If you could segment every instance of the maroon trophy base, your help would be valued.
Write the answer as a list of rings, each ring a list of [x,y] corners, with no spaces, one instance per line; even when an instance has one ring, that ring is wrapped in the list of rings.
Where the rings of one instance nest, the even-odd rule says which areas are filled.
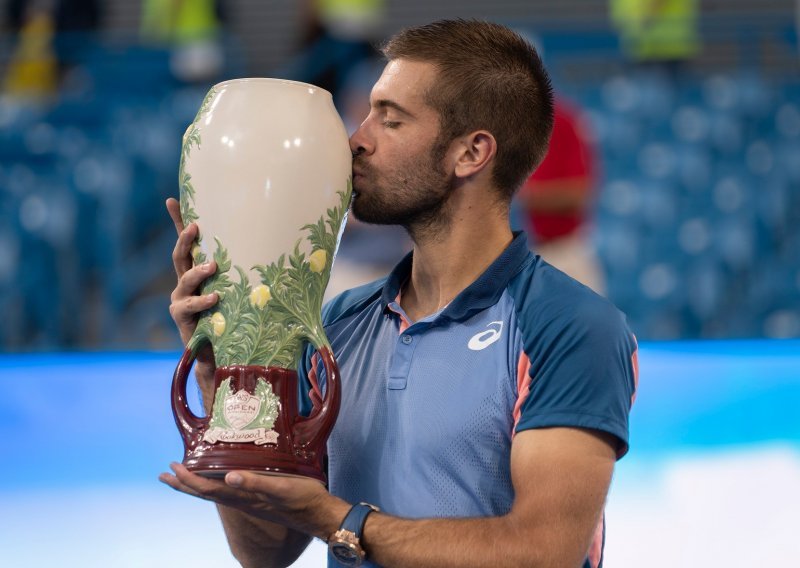
[[[186,384],[193,360],[191,353],[187,350],[179,363],[173,380],[172,393],[173,412],[184,443],[184,464],[190,471],[207,477],[220,478],[230,471],[241,470],[270,475],[287,475],[308,477],[326,483],[325,467],[326,443],[338,412],[340,398],[338,368],[329,349],[323,348],[318,352],[326,368],[327,388],[325,399],[307,417],[299,416],[297,372],[289,369],[259,366],[231,366],[218,368],[215,372],[215,405],[211,416],[200,418],[192,413],[186,401]],[[249,422],[262,406],[271,404],[274,412],[269,421],[259,424]],[[224,421],[214,420],[214,412],[225,415]],[[232,428],[237,421],[241,429]]]
[[[209,478],[220,478],[230,471],[237,470],[269,475],[293,475],[313,478],[324,484],[327,483],[323,463],[313,463],[321,460],[310,460],[308,456],[288,455],[268,447],[220,442],[214,445],[202,442],[194,450],[186,451],[182,464],[192,472]],[[299,459],[307,463],[298,463]]]

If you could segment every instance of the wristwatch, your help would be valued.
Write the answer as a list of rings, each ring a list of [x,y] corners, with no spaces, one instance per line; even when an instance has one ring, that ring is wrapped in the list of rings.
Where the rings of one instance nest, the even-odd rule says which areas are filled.
[[[334,558],[343,565],[357,567],[361,565],[365,558],[365,552],[359,543],[367,516],[374,511],[380,511],[377,506],[362,502],[353,506],[345,517],[340,527],[328,540],[329,549]]]

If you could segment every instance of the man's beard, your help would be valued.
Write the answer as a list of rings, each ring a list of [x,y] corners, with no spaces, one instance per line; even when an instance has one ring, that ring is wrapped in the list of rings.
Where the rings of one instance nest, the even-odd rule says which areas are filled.
[[[355,218],[366,223],[384,225],[400,225],[407,229],[414,240],[423,234],[438,233],[449,226],[449,217],[446,208],[454,187],[452,178],[445,172],[442,163],[448,145],[437,139],[428,152],[421,154],[428,157],[425,161],[411,160],[406,164],[399,164],[397,169],[385,175],[379,182],[374,169],[359,155],[354,156],[354,168],[360,172],[370,185],[369,192],[358,194],[351,207]]]

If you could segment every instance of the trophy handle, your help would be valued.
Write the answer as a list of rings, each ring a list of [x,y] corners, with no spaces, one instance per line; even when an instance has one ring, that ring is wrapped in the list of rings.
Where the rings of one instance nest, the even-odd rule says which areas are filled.
[[[196,356],[196,351],[186,348],[175,370],[171,390],[171,398],[173,415],[186,447],[190,447],[195,439],[199,436],[201,428],[205,426],[207,420],[196,416],[189,407],[187,400],[186,390],[188,378]]]
[[[320,407],[314,409],[309,417],[296,421],[293,430],[293,436],[295,445],[315,447],[322,441],[327,439],[335,423],[339,410],[341,398],[341,386],[338,365],[329,347],[324,346],[317,350],[323,362],[326,373],[326,394]]]

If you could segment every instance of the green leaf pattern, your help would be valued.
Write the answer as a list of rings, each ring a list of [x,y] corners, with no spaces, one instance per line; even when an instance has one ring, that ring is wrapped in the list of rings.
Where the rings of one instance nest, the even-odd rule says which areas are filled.
[[[184,225],[197,221],[198,217],[194,209],[195,190],[191,181],[191,176],[185,167],[186,159],[189,155],[193,146],[200,147],[201,143],[200,131],[198,124],[202,116],[207,113],[210,108],[211,102],[216,93],[212,87],[206,95],[194,120],[185,133],[183,139],[179,170],[180,204],[181,215]],[[193,257],[196,264],[201,264],[207,260],[199,246],[194,246],[193,251]],[[202,235],[197,236],[197,245],[202,241]]]
[[[225,419],[224,410],[225,400],[227,396],[232,396],[235,392],[233,387],[231,384],[231,378],[226,378],[220,385],[215,394],[211,417],[210,419],[208,429],[217,428],[226,429],[230,427]]]
[[[321,320],[322,302],[336,248],[352,193],[352,181],[348,178],[345,190],[337,192],[340,198],[339,204],[329,209],[317,222],[303,226],[311,252],[308,256],[300,250],[303,238],[298,239],[291,253],[282,255],[272,264],[251,267],[259,274],[261,284],[255,292],[244,269],[232,265],[225,245],[215,238],[216,248],[213,256],[217,266],[217,272],[203,283],[201,294],[216,292],[221,299],[214,308],[201,314],[198,326],[187,347],[195,352],[206,341],[211,341],[217,366],[242,365],[261,365],[295,369],[300,358],[303,341],[307,339],[317,348],[329,345]],[[184,224],[198,220],[194,207],[195,194],[190,175],[184,167],[192,147],[202,144],[197,122],[207,112],[214,93],[213,88],[206,97],[194,121],[184,136],[179,176],[181,212]],[[206,258],[198,245],[192,250],[195,264],[205,262]],[[230,274],[233,267],[237,272],[237,282],[232,281]],[[199,245],[203,236],[197,236]],[[213,414],[218,415],[216,407]]]

